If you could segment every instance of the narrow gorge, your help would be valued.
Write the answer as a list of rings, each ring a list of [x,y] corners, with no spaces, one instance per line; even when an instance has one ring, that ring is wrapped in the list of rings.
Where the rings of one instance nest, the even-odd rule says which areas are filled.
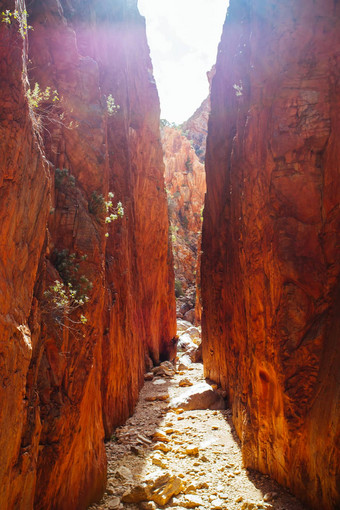
[[[169,509],[198,508],[202,510],[335,510],[340,508],[340,138],[340,3],[336,0],[230,0],[215,66],[208,73],[210,95],[187,121],[178,126],[160,118],[160,107],[143,17],[135,0],[0,0],[0,506],[1,510]]]

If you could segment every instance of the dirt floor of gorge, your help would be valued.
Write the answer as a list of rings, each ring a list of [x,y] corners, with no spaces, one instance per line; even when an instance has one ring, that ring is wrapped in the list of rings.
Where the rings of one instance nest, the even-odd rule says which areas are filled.
[[[144,385],[134,414],[123,426],[118,429],[107,444],[108,470],[107,490],[101,502],[90,508],[99,510],[134,509],[156,509],[161,508],[181,510],[185,508],[239,510],[271,509],[280,510],[302,510],[306,508],[269,477],[243,468],[240,447],[232,422],[231,411],[198,410],[179,412],[170,409],[169,401],[189,389],[178,385],[184,377],[194,384],[204,381],[202,364],[193,364],[184,372],[177,372],[171,377],[156,377]],[[164,506],[151,501],[132,503],[122,502],[122,497],[134,486],[140,484],[139,491],[149,483],[165,474],[171,474],[180,483],[177,492]]]

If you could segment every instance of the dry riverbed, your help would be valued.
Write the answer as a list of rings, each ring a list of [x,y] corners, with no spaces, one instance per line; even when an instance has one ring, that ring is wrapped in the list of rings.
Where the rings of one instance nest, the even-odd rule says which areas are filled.
[[[202,364],[194,363],[185,371],[176,372],[173,376],[159,376],[145,383],[134,414],[124,426],[120,427],[107,445],[108,467],[108,477],[107,490],[101,502],[90,507],[97,510],[136,509],[156,509],[161,508],[181,510],[185,508],[239,510],[273,509],[278,510],[303,510],[305,507],[286,491],[268,477],[243,468],[239,444],[232,423],[230,410],[192,410],[172,409],[170,403],[199,384],[204,383]]]

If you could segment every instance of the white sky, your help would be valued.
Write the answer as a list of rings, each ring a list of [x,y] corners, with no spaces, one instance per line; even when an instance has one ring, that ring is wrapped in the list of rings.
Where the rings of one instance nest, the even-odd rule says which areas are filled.
[[[161,108],[161,118],[165,118],[171,122],[181,123],[189,118],[207,96],[209,88],[206,73],[214,64],[216,60],[217,50],[221,35],[229,0],[138,0],[138,6],[141,14],[146,17],[146,23],[148,42],[150,47],[155,77],[160,98]]]

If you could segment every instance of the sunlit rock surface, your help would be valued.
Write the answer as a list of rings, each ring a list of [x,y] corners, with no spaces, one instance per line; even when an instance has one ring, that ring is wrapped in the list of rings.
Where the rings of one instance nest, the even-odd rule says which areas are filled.
[[[200,161],[194,149],[193,144],[183,133],[180,128],[168,127],[162,127],[162,141],[164,154],[165,174],[165,180],[168,197],[170,227],[174,256],[174,261],[177,295],[186,295],[183,302],[178,311],[182,318],[195,304],[195,292],[198,250],[198,246],[202,225],[202,211],[205,189],[205,173],[204,166]]]
[[[145,25],[136,8],[137,1],[115,0],[108,4],[74,1],[35,1],[25,5],[17,3],[16,8],[27,8],[32,29],[22,38],[18,30],[18,22],[0,24],[1,135],[0,214],[1,234],[0,255],[0,319],[1,331],[0,354],[0,447],[0,508],[5,509],[82,509],[101,495],[106,481],[106,462],[103,439],[132,412],[143,380],[145,353],[155,361],[174,356],[173,338],[176,332],[172,256],[168,238],[168,220],[159,129],[159,105],[145,34]],[[53,301],[57,293],[51,290],[55,279],[82,289],[89,299],[89,303],[69,313]],[[27,64],[32,89],[36,82],[42,92],[47,87],[58,91],[59,101],[44,100],[30,117],[21,75]],[[105,222],[108,192],[114,193],[112,209],[122,201],[125,215],[109,224]],[[0,11],[13,10],[12,2],[0,1]],[[119,107],[110,112],[107,99],[111,96]],[[80,311],[88,322],[82,324]]]
[[[339,300],[340,102],[339,78],[340,4],[329,1],[272,2],[233,0],[230,5],[219,50],[211,97],[211,113],[206,155],[207,193],[203,225],[202,287],[203,303],[203,356],[206,376],[220,382],[228,392],[235,424],[243,445],[243,457],[246,465],[269,474],[288,487],[312,508],[329,510],[340,507],[340,496],[337,481],[340,460],[339,449]]]

